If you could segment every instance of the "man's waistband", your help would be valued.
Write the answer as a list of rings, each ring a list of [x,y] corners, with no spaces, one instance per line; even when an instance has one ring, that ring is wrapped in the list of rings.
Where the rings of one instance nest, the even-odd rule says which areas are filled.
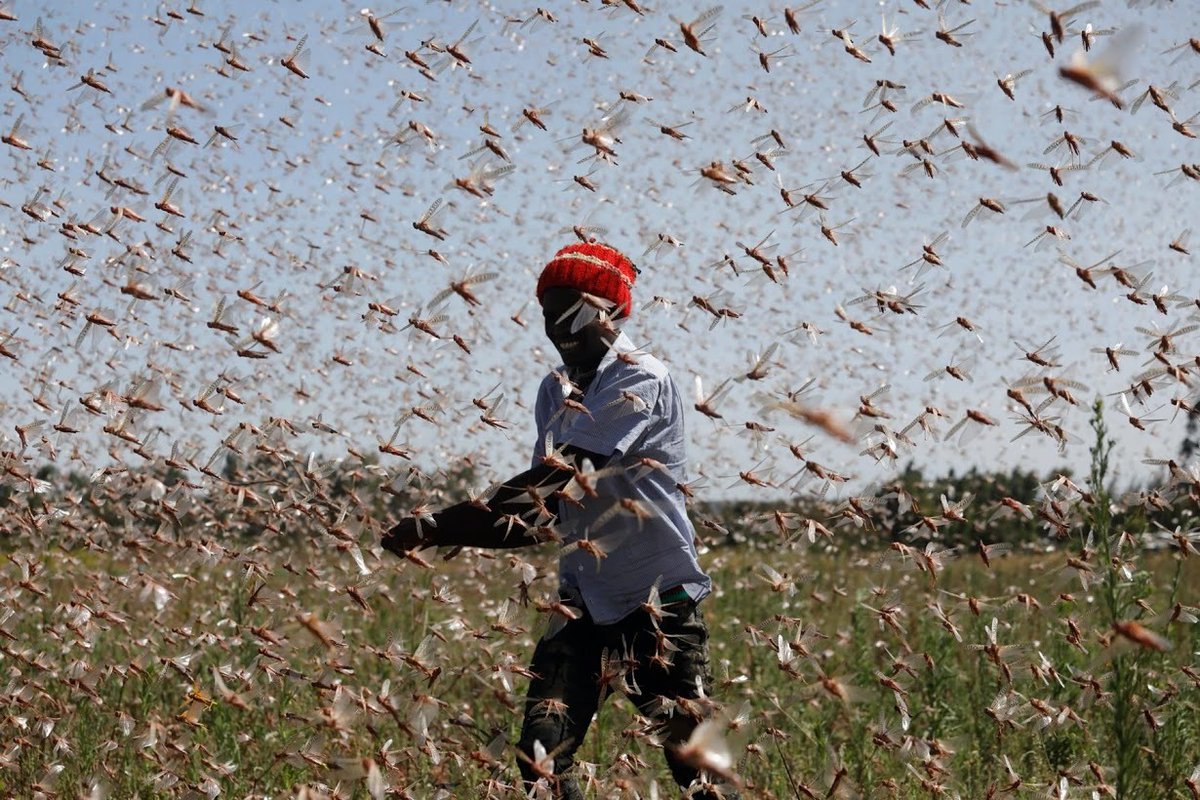
[[[688,601],[690,597],[683,586],[679,585],[670,589],[660,592],[660,599],[663,604],[670,604]]]

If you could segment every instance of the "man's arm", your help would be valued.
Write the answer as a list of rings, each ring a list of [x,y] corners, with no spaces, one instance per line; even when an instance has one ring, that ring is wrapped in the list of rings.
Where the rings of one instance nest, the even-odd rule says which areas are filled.
[[[555,453],[542,458],[541,463],[505,482],[485,501],[464,501],[435,513],[432,522],[419,522],[416,517],[407,517],[387,532],[381,542],[384,548],[400,554],[418,547],[441,546],[507,549],[540,543],[537,530],[550,523],[557,516],[560,492],[575,476],[586,458],[598,469],[607,462],[608,457],[568,445]]]

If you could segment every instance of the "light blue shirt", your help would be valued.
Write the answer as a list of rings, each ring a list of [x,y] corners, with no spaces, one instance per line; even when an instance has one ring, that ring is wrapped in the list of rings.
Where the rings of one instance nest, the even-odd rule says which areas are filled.
[[[561,589],[567,597],[579,598],[598,624],[612,624],[640,607],[657,579],[662,592],[682,585],[693,600],[701,600],[711,592],[711,580],[699,566],[692,525],[686,513],[685,496],[677,485],[686,481],[684,412],[679,390],[664,365],[651,355],[635,351],[629,339],[621,332],[603,359],[582,401],[585,412],[564,404],[569,391],[553,372],[543,380],[536,399],[535,418],[538,437],[534,452],[535,466],[547,452],[547,433],[552,448],[572,445],[610,458],[594,483],[595,496],[582,495],[580,508],[567,501],[559,502],[559,517],[555,527],[565,543],[559,563]],[[569,545],[585,535],[607,554],[603,557]],[[633,509],[621,506],[619,500],[633,501]]]

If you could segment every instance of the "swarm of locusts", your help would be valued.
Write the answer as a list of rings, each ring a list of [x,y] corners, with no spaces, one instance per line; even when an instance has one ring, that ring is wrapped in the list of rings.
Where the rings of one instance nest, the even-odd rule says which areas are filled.
[[[1190,254],[1200,200],[1200,27],[1182,0],[1032,0],[988,5],[957,0],[822,0],[692,7],[610,0],[541,7],[470,2],[359,10],[309,2],[272,6],[201,0],[83,5],[0,2],[0,366],[0,795],[19,797],[523,797],[515,746],[532,646],[563,608],[550,575],[567,547],[605,559],[605,543],[588,539],[520,551],[383,553],[378,538],[394,521],[492,492],[491,479],[529,466],[534,383],[555,366],[533,297],[538,268],[568,241],[610,240],[638,262],[629,338],[686,378],[692,512],[712,578],[713,716],[682,749],[685,759],[751,798],[1200,798],[1199,467],[1194,451],[1200,365],[1200,292]],[[578,761],[589,797],[670,797],[658,733],[627,706],[609,701]],[[610,652],[599,694],[637,681]],[[536,490],[511,525],[541,518]],[[631,502],[610,511],[637,520],[655,510]],[[597,476],[580,469],[570,491],[589,492]],[[628,473],[633,483],[661,466],[647,459]],[[554,753],[534,752],[534,772],[549,770]]]

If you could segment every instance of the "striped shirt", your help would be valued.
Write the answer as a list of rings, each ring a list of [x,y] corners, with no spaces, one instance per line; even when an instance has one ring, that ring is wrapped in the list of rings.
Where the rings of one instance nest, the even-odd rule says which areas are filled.
[[[534,452],[534,465],[552,449],[570,445],[609,457],[594,481],[595,496],[581,494],[580,506],[560,501],[556,528],[565,544],[559,563],[561,592],[567,597],[581,601],[597,624],[612,624],[639,608],[657,580],[662,591],[682,586],[692,600],[701,601],[711,590],[711,581],[698,564],[692,525],[686,513],[685,497],[677,485],[686,481],[684,413],[679,391],[664,365],[651,355],[635,351],[629,339],[621,332],[601,362],[581,402],[586,412],[564,404],[568,390],[553,372],[542,381],[536,400],[535,418],[538,437]],[[584,548],[571,544],[586,536],[594,545]]]

